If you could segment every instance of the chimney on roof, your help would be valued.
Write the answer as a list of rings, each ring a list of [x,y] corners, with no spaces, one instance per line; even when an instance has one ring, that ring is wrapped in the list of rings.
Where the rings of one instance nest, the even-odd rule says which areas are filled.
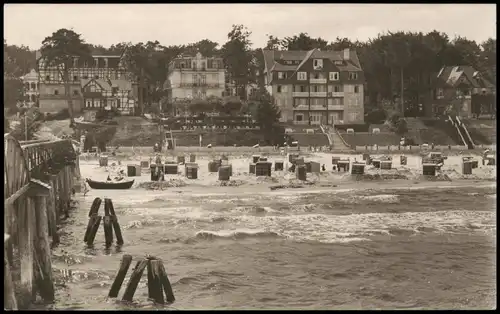
[[[343,51],[343,59],[345,60],[349,60],[350,58],[350,50],[349,48],[345,48]]]

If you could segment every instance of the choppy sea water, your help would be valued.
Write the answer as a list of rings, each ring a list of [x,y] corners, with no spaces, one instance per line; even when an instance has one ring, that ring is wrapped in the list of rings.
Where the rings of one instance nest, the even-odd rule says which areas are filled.
[[[56,270],[57,288],[57,309],[122,309],[145,308],[186,309],[346,309],[438,308],[443,309],[491,308],[496,305],[496,190],[491,187],[380,189],[374,183],[374,188],[366,190],[307,191],[289,190],[255,194],[240,192],[225,193],[221,188],[217,191],[147,191],[140,189],[121,191],[95,191],[79,200],[79,206],[63,229],[61,244],[54,252],[53,265]],[[142,279],[134,298],[134,305],[105,299],[123,254],[132,254],[136,260],[148,253],[163,258],[177,301],[169,306],[157,306],[147,299],[146,274]],[[95,197],[112,197],[126,243],[119,251],[106,252],[102,227],[97,233],[95,248],[85,248],[83,237],[88,220],[88,210]]]

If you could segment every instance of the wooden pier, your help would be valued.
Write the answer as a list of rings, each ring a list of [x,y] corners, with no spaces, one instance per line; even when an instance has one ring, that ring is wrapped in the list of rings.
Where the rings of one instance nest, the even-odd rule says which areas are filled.
[[[4,264],[4,309],[26,309],[38,295],[46,302],[53,302],[55,297],[55,289],[52,275],[51,256],[51,248],[57,245],[59,241],[57,226],[68,214],[73,186],[80,175],[77,155],[70,140],[61,140],[53,141],[39,140],[19,142],[8,134],[4,134],[5,147],[4,152],[4,249],[5,253]]]

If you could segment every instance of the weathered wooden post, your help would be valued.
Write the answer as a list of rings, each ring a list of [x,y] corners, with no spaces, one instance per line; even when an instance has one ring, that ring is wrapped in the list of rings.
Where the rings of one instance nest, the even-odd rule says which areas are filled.
[[[117,241],[117,245],[123,245],[124,243],[123,237],[122,234],[114,208],[113,204],[111,199],[107,198],[105,200],[105,208],[108,207],[112,220],[112,222],[116,237]]]
[[[137,263],[130,278],[126,289],[122,298],[123,301],[127,301],[131,302],[132,301],[139,282],[148,263],[149,262],[145,259],[138,262]]]
[[[22,301],[28,300],[32,300],[33,284],[32,280],[33,278],[33,250],[34,252],[33,243],[33,222],[34,208],[33,208],[29,197],[22,197],[17,200],[17,215],[18,228],[17,232],[19,240],[19,246],[20,268],[21,275],[19,287],[20,296]]]
[[[163,304],[165,303],[164,292],[165,290],[166,299],[168,303],[174,302],[175,298],[162,261],[153,256],[147,256],[147,257],[136,263],[126,289],[122,298],[123,301],[132,301],[139,282],[143,274],[145,268],[147,267],[148,285],[148,297],[158,303]],[[133,258],[129,255],[124,255],[120,264],[120,268],[108,295],[110,297],[117,297],[127,271]]]
[[[48,236],[48,223],[46,201],[45,196],[35,196],[32,200],[34,204],[36,226],[35,239],[34,243],[35,247],[35,281],[38,289],[37,289],[44,301],[49,302],[53,302],[55,298],[55,290],[52,275],[51,257],[50,246]]]
[[[4,260],[4,309],[11,310],[18,310],[17,302],[14,289],[14,285],[12,280],[12,276],[10,268],[10,264],[7,258],[7,256],[10,254],[7,252],[8,244],[10,241],[10,237],[8,234],[4,234],[4,253],[5,251]]]
[[[147,270],[148,276],[148,297],[158,303],[163,304],[164,302],[163,290],[161,281],[160,276],[159,264],[160,264],[158,260],[152,258],[148,260]]]
[[[61,172],[59,172],[56,177],[56,196],[55,194],[56,202],[56,207],[57,213],[56,211],[57,219],[57,224],[61,223],[61,215],[62,215],[64,211],[63,206],[64,203],[62,199],[61,200],[62,191]]]
[[[91,217],[91,218],[93,221],[90,231],[86,240],[88,246],[92,246],[94,242],[96,234],[100,225],[100,224],[102,217],[97,215]]]
[[[93,215],[97,215],[98,213],[98,211],[102,202],[102,199],[98,197],[96,197],[93,202],[90,209],[88,216],[91,217]]]
[[[14,229],[13,223],[12,223],[14,218],[16,214],[16,209],[14,205],[15,204],[6,204],[4,210],[5,210],[4,227],[4,232],[9,232],[7,233],[12,234],[16,232]],[[9,235],[8,239],[4,240],[4,250],[6,250],[6,256],[10,265],[13,265],[13,237]]]
[[[108,248],[112,245],[113,241],[113,234],[112,217],[110,216],[109,203],[110,202],[105,202],[105,206],[104,209],[105,213],[104,220],[104,231],[106,247]]]
[[[54,188],[54,181],[51,179],[49,183],[50,187],[50,193],[48,197],[46,197],[47,214],[49,230],[49,234],[52,238],[52,247],[58,245],[60,241],[59,236],[57,232],[57,221],[55,201]]]
[[[169,280],[164,266],[162,262],[160,262],[159,265],[159,276],[164,290],[166,295],[166,299],[168,303],[171,303],[175,301],[175,299],[171,285]]]
[[[108,297],[116,298],[122,285],[125,278],[127,272],[131,264],[132,260],[132,256],[130,255],[123,255],[120,265],[120,266],[119,270],[111,287],[109,292]]]

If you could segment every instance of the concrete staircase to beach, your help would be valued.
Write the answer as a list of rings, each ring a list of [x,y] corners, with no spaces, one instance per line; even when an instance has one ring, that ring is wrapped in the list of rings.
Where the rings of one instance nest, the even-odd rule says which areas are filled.
[[[338,132],[334,127],[325,127],[321,126],[321,129],[323,133],[327,136],[330,146],[333,150],[349,150],[352,148],[351,147],[347,145]]]

